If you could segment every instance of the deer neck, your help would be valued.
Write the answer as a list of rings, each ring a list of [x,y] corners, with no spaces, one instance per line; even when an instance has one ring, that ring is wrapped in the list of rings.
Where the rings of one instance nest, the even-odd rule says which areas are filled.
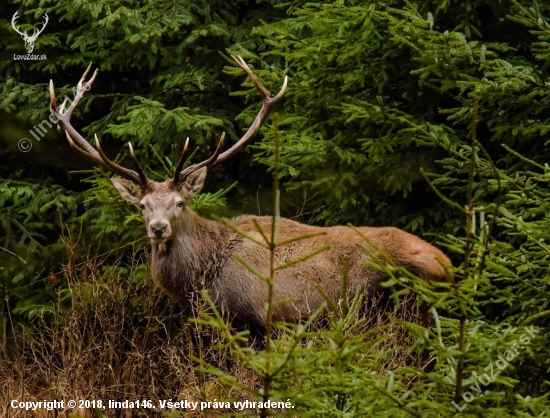
[[[229,239],[229,230],[221,223],[204,219],[188,208],[184,208],[187,213],[182,218],[182,222],[176,229],[176,233],[172,239],[162,244],[153,244],[153,259],[152,272],[153,278],[165,292],[178,299],[186,299],[189,292],[196,288],[200,289],[209,285],[214,278],[214,273],[222,258]]]

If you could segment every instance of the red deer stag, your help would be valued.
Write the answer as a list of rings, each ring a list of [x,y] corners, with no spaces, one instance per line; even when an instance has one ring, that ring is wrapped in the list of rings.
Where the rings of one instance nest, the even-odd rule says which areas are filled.
[[[243,237],[221,222],[201,218],[186,205],[203,188],[208,168],[224,162],[245,147],[256,134],[272,108],[284,95],[287,83],[286,77],[279,93],[273,97],[241,58],[232,57],[236,64],[246,72],[262,96],[263,104],[252,125],[240,140],[221,154],[224,137],[223,133],[214,154],[206,160],[182,170],[183,157],[188,145],[187,141],[172,178],[160,183],[148,179],[129,144],[136,171],[125,168],[113,162],[103,153],[96,135],[96,148],[92,147],[73,127],[70,120],[75,108],[96,77],[97,69],[89,81],[85,82],[91,63],[77,86],[75,99],[65,111],[67,101],[57,110],[53,82],[50,83],[51,112],[72,147],[98,165],[122,177],[110,179],[123,199],[137,204],[141,208],[152,247],[152,278],[168,295],[187,302],[192,292],[204,284],[217,306],[225,306],[238,323],[260,328],[266,325],[265,305],[269,295],[267,285],[239,263],[233,255],[237,255],[264,275],[269,275],[270,256],[268,250]],[[274,320],[298,321],[306,317],[326,301],[316,286],[320,286],[334,301],[342,298],[343,258],[348,256],[348,289],[353,292],[361,288],[369,295],[378,289],[385,276],[379,271],[365,264],[370,258],[356,246],[365,241],[351,228],[346,226],[322,227],[307,225],[283,218],[280,223],[279,242],[308,234],[325,233],[305,240],[294,241],[276,249],[276,263],[281,264],[302,257],[328,244],[330,248],[305,261],[279,271],[274,279],[273,300],[286,299],[291,300],[274,308]],[[450,264],[449,259],[438,249],[417,237],[394,227],[359,227],[359,231],[388,255],[396,264],[407,268],[425,280],[445,280],[444,264]],[[262,238],[255,225],[255,219],[266,232],[271,228],[272,217],[241,216],[230,220],[231,224],[258,240]]]

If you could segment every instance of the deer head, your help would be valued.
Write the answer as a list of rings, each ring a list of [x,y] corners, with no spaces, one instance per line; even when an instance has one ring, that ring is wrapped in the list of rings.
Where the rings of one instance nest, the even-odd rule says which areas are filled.
[[[19,26],[16,26],[16,22],[19,16],[18,15],[18,10],[13,16],[11,22],[12,26],[16,32],[20,34],[25,43],[25,48],[29,54],[33,52],[36,40],[38,36],[42,33],[46,26],[49,20],[48,14],[44,13],[44,21],[40,30],[34,30],[34,32],[30,37],[27,33],[27,31],[23,32],[19,31]]]
[[[91,64],[85,72],[77,86],[74,100],[66,110],[67,98],[58,110],[53,84],[50,80],[50,111],[57,121],[58,129],[65,132],[69,144],[77,151],[96,164],[122,177],[110,179],[123,199],[138,204],[143,213],[148,235],[152,242],[160,245],[159,248],[165,248],[165,243],[173,238],[176,231],[185,230],[189,221],[187,205],[192,196],[200,192],[204,184],[208,167],[212,167],[229,159],[245,147],[258,132],[263,122],[273,107],[284,95],[287,85],[287,79],[285,75],[283,86],[277,95],[273,97],[247,65],[242,58],[231,56],[234,62],[247,73],[262,96],[263,104],[253,123],[242,137],[231,148],[221,153],[226,133],[222,134],[216,149],[210,158],[183,169],[184,157],[189,145],[189,137],[185,143],[181,156],[175,168],[172,178],[163,182],[150,181],[138,161],[130,142],[129,149],[137,170],[127,169],[111,161],[102,150],[96,134],[95,139],[96,148],[92,147],[87,140],[73,128],[70,120],[73,112],[87,90],[89,90],[98,73],[97,69],[87,83],[85,80],[91,68]]]

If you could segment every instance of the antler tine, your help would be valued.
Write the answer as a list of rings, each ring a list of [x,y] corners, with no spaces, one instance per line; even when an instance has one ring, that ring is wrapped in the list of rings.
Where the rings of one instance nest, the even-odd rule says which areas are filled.
[[[97,76],[99,69],[96,69],[93,74],[89,81],[88,81],[84,87],[84,90],[87,91],[91,88],[91,86],[95,80],[95,79]]]
[[[253,82],[262,95],[267,98],[270,98],[271,96],[270,92],[265,88],[258,78],[252,71],[241,56],[236,57],[231,55],[232,60],[242,69],[244,70]]]
[[[98,73],[99,69],[95,69],[94,73],[88,82],[84,85],[83,85],[86,77],[88,74],[92,66],[92,63],[90,63],[77,85],[74,99],[69,107],[66,112],[69,118],[71,117],[74,110],[78,105],[83,97],[86,91],[90,89]]]
[[[81,148],[77,146],[71,137],[68,131],[64,131],[68,142],[70,146],[83,156],[104,167],[104,168],[109,169],[102,160],[97,159],[96,157],[90,154]]]
[[[240,56],[236,57],[231,55],[232,60],[242,69],[246,72],[262,96],[262,106],[254,121],[247,131],[231,148],[220,154],[222,144],[225,137],[225,132],[222,136],[215,153],[207,160],[201,163],[186,168],[179,176],[179,182],[183,182],[191,173],[205,166],[214,166],[230,158],[243,149],[258,132],[263,122],[277,102],[284,96],[288,83],[288,77],[285,76],[283,84],[279,92],[273,97]],[[174,182],[178,178],[176,170],[174,177]]]
[[[92,65],[92,63],[90,63],[77,84],[77,89],[81,89],[82,87],[82,85],[88,74],[91,69]]]
[[[80,153],[88,157],[89,157],[89,154],[88,154],[83,150],[77,146],[66,130],[65,133],[68,142],[71,147],[76,150]]]
[[[192,165],[193,166],[188,167],[178,175],[179,171],[176,171],[174,176],[175,182],[179,183],[183,183],[188,176],[192,173],[198,170],[203,167],[207,167],[212,166],[217,159],[222,149],[225,138],[225,132],[223,132],[221,136],[216,149],[210,158],[200,163]]]
[[[65,98],[65,99],[61,105],[59,109],[59,113],[62,114],[66,113],[65,112],[65,108],[68,100],[68,98]]]
[[[99,69],[96,69],[92,75],[89,81],[84,84],[86,78],[92,67],[92,63],[90,63],[77,85],[75,95],[73,100],[68,108],[63,114],[68,123],[75,109],[78,105],[82,99],[86,91],[89,91],[94,81],[97,76]],[[53,89],[53,83],[51,80],[50,89],[50,95],[52,95]],[[50,110],[52,110],[52,105],[50,105]]]
[[[141,181],[144,185],[148,183],[149,181],[145,172],[141,166],[135,154],[131,143],[129,141],[128,144],[131,156],[133,159],[136,166],[137,172],[141,180]]]
[[[145,177],[145,181],[142,182],[142,180],[139,174],[132,170],[127,169],[115,163],[108,158],[104,153],[101,147],[97,134],[94,134],[96,148],[104,164],[102,165],[104,166],[114,173],[131,180],[142,187],[147,184],[147,177]]]
[[[99,155],[95,149],[73,128],[70,121],[73,111],[79,103],[83,96],[85,91],[82,87],[82,81],[90,71],[92,63],[90,64],[84,74],[77,86],[77,90],[74,98],[69,108],[65,112],[66,99],[60,109],[58,111],[57,106],[53,82],[54,81],[50,80],[50,94],[51,98],[50,103],[50,113],[56,118],[59,131],[68,131],[76,144],[86,152],[99,159]],[[90,82],[94,80],[97,73],[97,69],[95,73]]]
[[[73,112],[85,93],[90,87],[94,81],[98,73],[97,68],[88,82],[84,83],[87,76],[91,69],[92,64],[90,64],[77,85],[76,91],[74,99],[66,111],[67,97],[58,110],[53,81],[50,79],[49,93],[50,91],[50,111],[56,120],[58,126],[58,130],[65,133],[68,141],[71,146],[94,163],[103,167],[112,172],[128,179],[143,187],[148,183],[147,177],[139,164],[131,147],[130,147],[132,156],[138,167],[138,172],[123,167],[115,163],[108,159],[101,149],[97,135],[95,135],[97,150],[73,127],[70,120]]]
[[[252,124],[247,131],[234,145],[219,156],[215,162],[210,165],[214,166],[232,157],[247,145],[260,129],[261,125],[277,102],[284,96],[288,83],[288,77],[285,76],[281,89],[273,98],[271,94],[263,85],[240,56],[237,58],[231,56],[234,61],[247,73],[263,97],[263,103],[260,110]]]
[[[189,143],[189,137],[187,137],[186,141],[183,148],[182,153],[174,171],[173,180],[174,184],[179,182],[179,175],[183,167],[184,161],[185,163],[184,156],[187,151]]]
[[[50,97],[50,111],[51,109],[55,109],[57,108],[57,104],[54,87],[53,81],[54,80],[50,79],[49,89]]]
[[[65,131],[69,133],[73,139],[77,146],[89,154],[94,157],[99,158],[99,156],[93,147],[73,128],[65,113],[60,113],[55,107],[55,97],[51,102],[50,112],[54,116],[57,121],[58,129],[61,132]],[[60,110],[64,110],[65,101],[62,105]]]
[[[129,179],[137,183],[137,184],[141,184],[140,179],[135,172],[132,174],[120,170],[120,169],[127,170],[117,165],[107,158],[100,147],[97,135],[95,135],[96,145],[99,151],[99,159],[95,156],[90,154],[81,148],[77,146],[73,139],[70,135],[68,131],[65,132],[66,137],[71,147],[73,148],[81,154],[94,162],[99,165],[113,172]]]

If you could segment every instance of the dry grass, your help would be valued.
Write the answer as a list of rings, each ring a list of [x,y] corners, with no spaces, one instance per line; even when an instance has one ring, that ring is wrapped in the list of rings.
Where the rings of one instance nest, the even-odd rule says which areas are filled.
[[[24,343],[12,348],[12,353],[0,356],[0,374],[3,378],[0,394],[0,417],[100,416],[90,409],[84,410],[64,411],[57,415],[42,409],[33,413],[12,409],[9,405],[10,401],[71,400],[153,400],[164,399],[198,401],[208,401],[230,398],[237,400],[249,399],[246,392],[228,386],[216,378],[209,377],[195,370],[197,363],[192,360],[193,355],[216,365],[250,388],[258,388],[262,381],[227,350],[214,348],[220,337],[214,329],[187,321],[187,314],[179,305],[168,300],[148,279],[142,280],[137,272],[146,277],[148,259],[116,260],[116,268],[104,268],[105,259],[92,257],[83,265],[68,264],[59,278],[66,281],[59,289],[59,300],[55,313],[34,320],[22,333]],[[379,348],[386,350],[397,347],[387,359],[382,370],[391,369],[404,364],[420,364],[427,359],[411,357],[406,350],[413,341],[400,326],[390,321],[381,312],[382,300],[373,300],[366,309],[367,321],[353,333],[360,333],[374,326],[389,325],[383,332],[393,335]],[[145,408],[133,410],[107,409],[103,412],[108,417],[161,416],[160,412]],[[389,306],[391,312],[402,319],[411,320],[417,315],[410,306],[415,301],[410,301],[397,310]],[[327,326],[327,320],[319,320],[314,326],[319,329]],[[202,310],[204,306],[196,301],[194,311]],[[216,416],[218,412],[212,411],[202,416]],[[200,416],[196,412],[186,415],[183,411],[181,416]]]
[[[68,283],[60,287],[58,304],[54,313],[34,320],[19,334],[19,344],[0,358],[0,375],[4,376],[0,392],[0,416],[31,416],[29,412],[16,411],[8,406],[13,399],[22,401],[108,399],[118,400],[157,399],[178,399],[180,394],[187,393],[189,399],[206,399],[213,385],[194,369],[193,355],[224,366],[227,361],[227,352],[223,350],[212,350],[212,343],[217,337],[212,330],[187,321],[187,315],[179,305],[170,301],[147,280],[143,283],[134,277],[126,277],[127,268],[115,268],[102,272],[100,260],[94,260],[80,266],[66,265],[63,274]],[[130,414],[123,410],[104,411],[108,417],[143,416],[160,415],[143,408]],[[32,416],[54,416],[51,412],[35,412]],[[93,416],[91,410],[81,412],[81,416]],[[141,260],[134,260],[130,269],[135,268]],[[70,306],[64,307],[64,300],[69,300]]]

